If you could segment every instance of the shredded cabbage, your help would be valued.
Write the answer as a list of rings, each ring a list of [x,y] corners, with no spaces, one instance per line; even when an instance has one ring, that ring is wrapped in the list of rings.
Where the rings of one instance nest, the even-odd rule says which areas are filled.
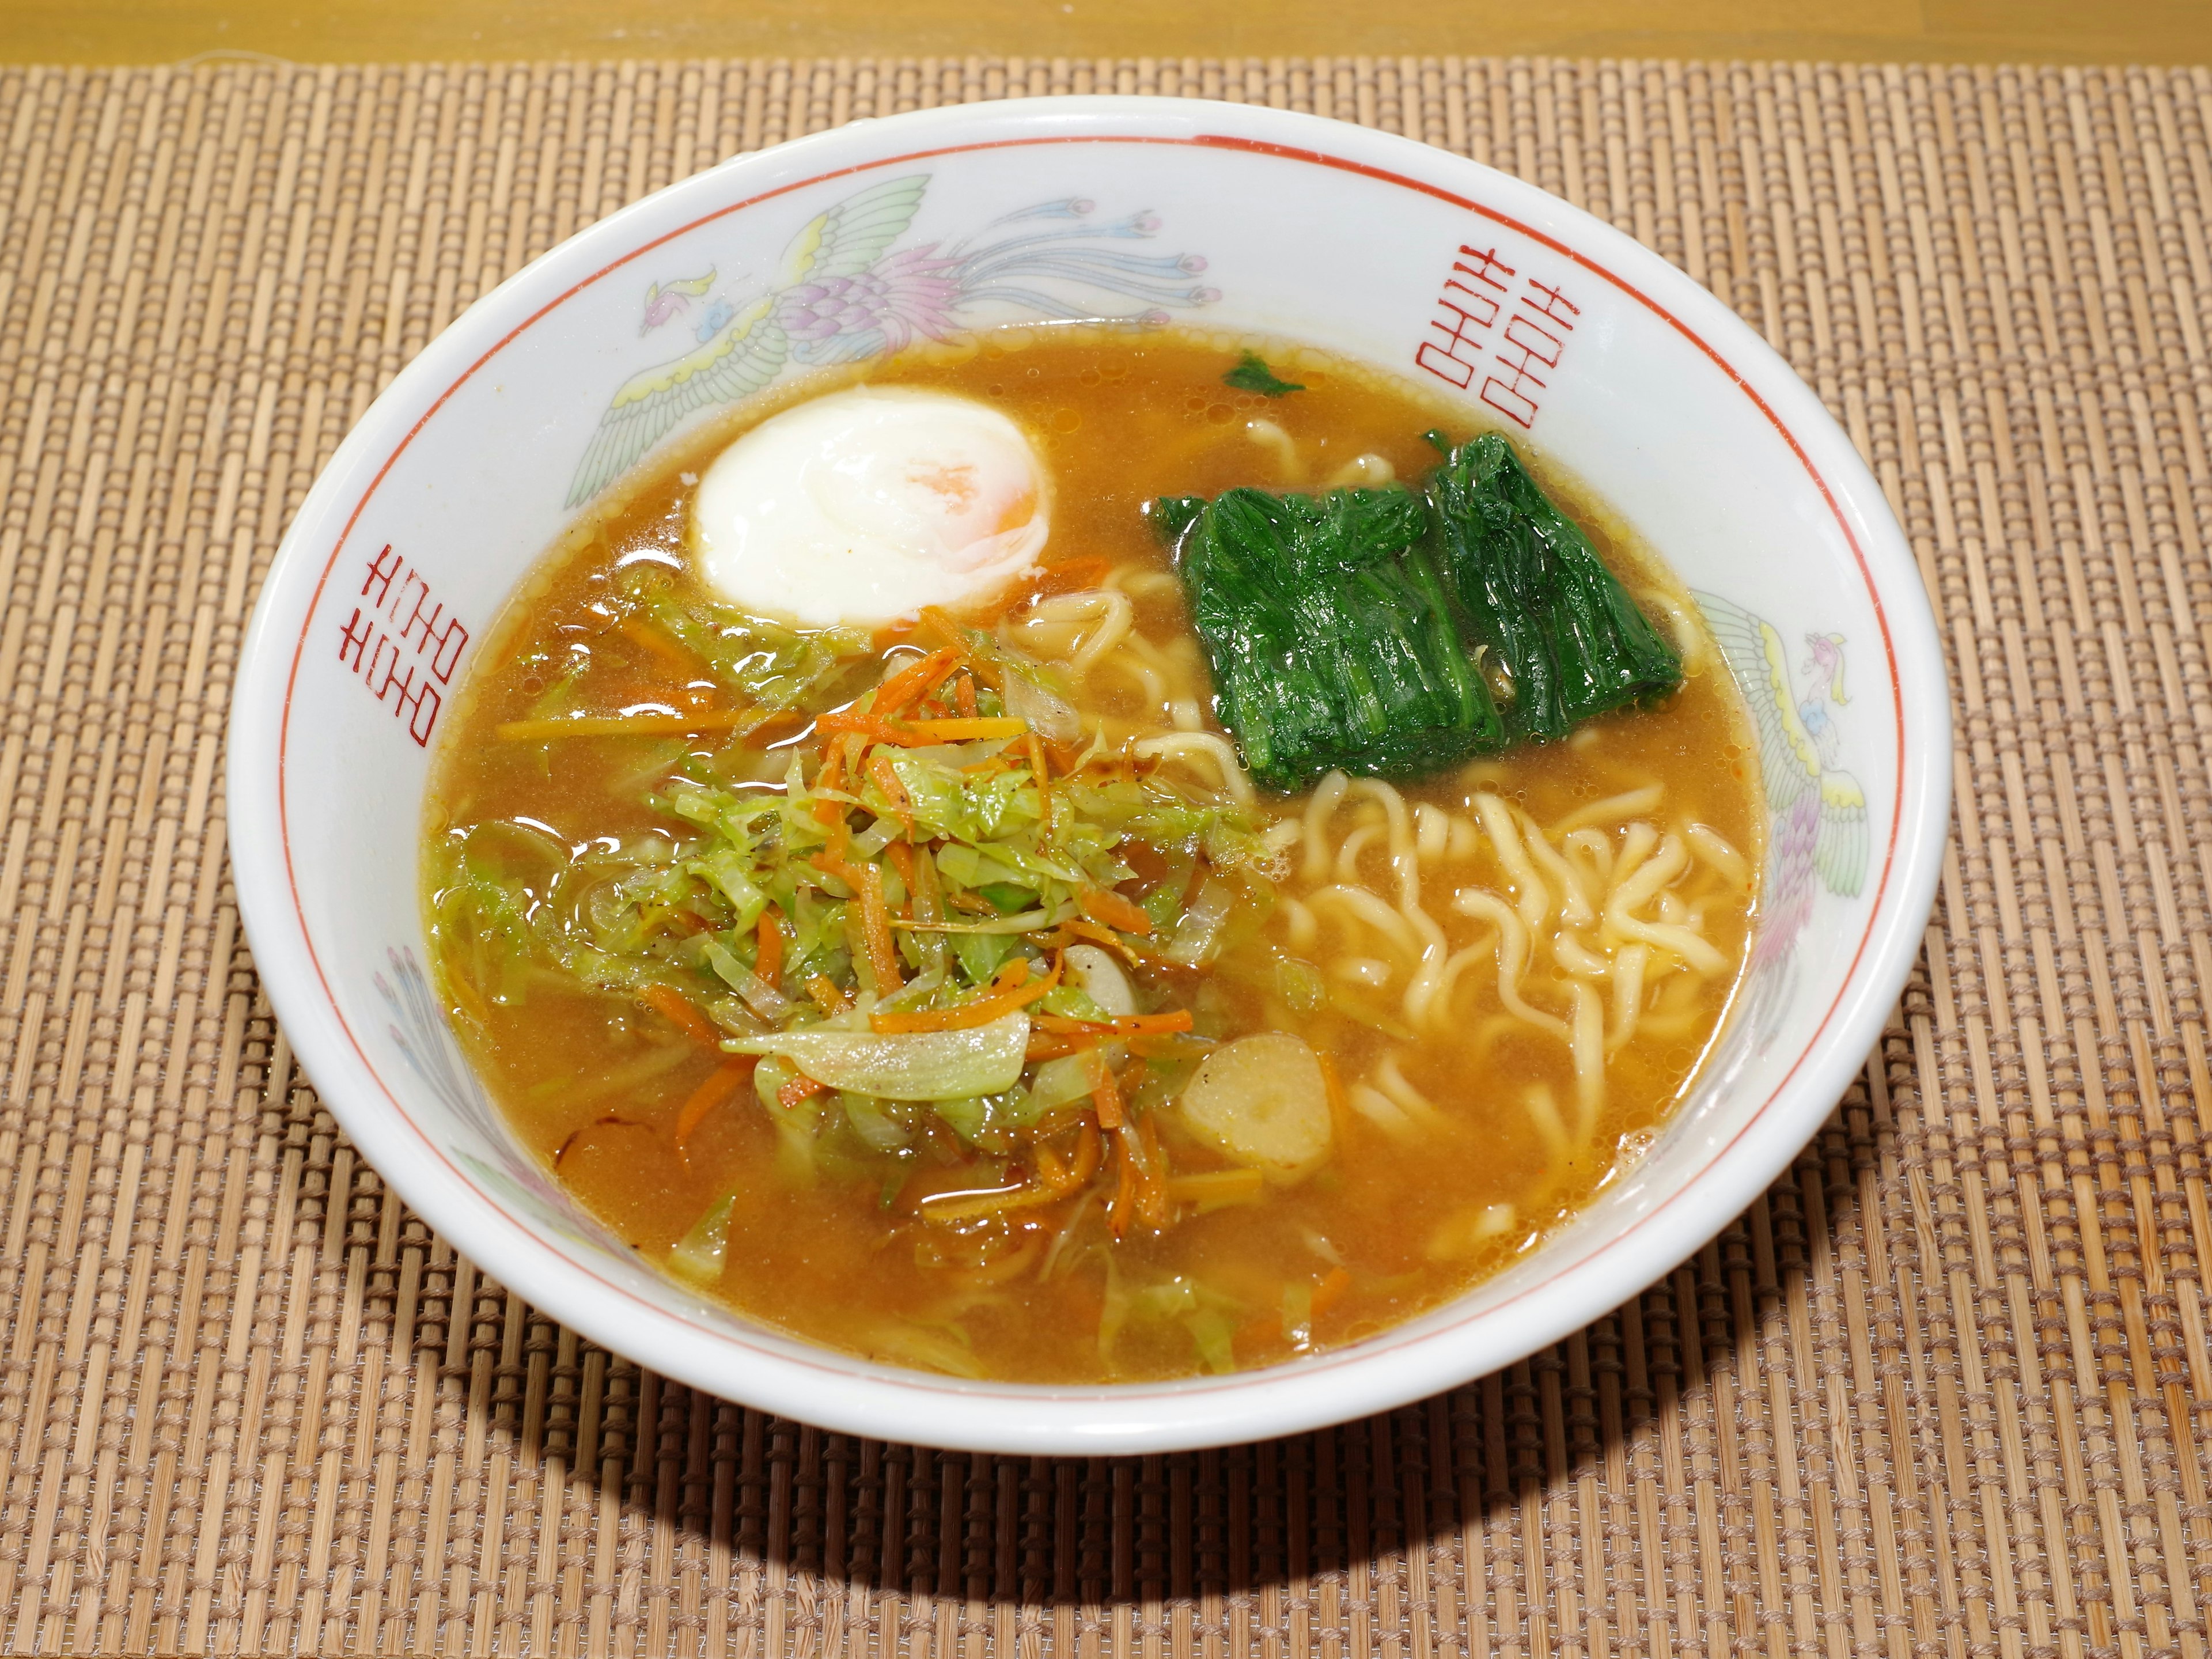
[[[933,1101],[994,1093],[1011,1088],[1020,1079],[1030,1023],[1027,1013],[1017,1012],[973,1029],[888,1035],[819,1028],[799,1029],[757,1038],[725,1040],[720,1046],[732,1054],[778,1054],[792,1062],[802,1074],[837,1091],[895,1100]]]
[[[1135,1203],[1149,1228],[1169,1223],[1164,1153],[1131,1131],[1166,1101],[1192,1055],[1190,1000],[1234,927],[1265,908],[1279,861],[1235,795],[1180,779],[1090,731],[1052,672],[988,633],[938,623],[943,650],[883,660],[859,635],[792,629],[728,611],[641,567],[599,606],[611,626],[653,630],[694,656],[741,708],[781,721],[770,735],[755,721],[708,740],[642,741],[626,774],[654,825],[570,847],[536,822],[490,818],[453,825],[434,845],[430,908],[448,974],[495,1006],[558,988],[653,1042],[760,1055],[752,1095],[776,1133],[777,1168],[790,1182],[866,1178],[893,1200],[918,1153],[991,1158],[1023,1192],[1085,1197],[1123,1237]],[[605,714],[582,659],[547,650],[533,720]],[[703,1284],[719,1277],[731,1208],[718,1202],[671,1255],[672,1270]],[[1190,1330],[1212,1364],[1217,1310]],[[1112,1023],[1133,1018],[1148,1039],[1133,1045]]]
[[[734,1206],[734,1195],[725,1195],[709,1207],[671,1250],[668,1264],[672,1271],[684,1279],[706,1286],[720,1280],[725,1270],[728,1232]]]

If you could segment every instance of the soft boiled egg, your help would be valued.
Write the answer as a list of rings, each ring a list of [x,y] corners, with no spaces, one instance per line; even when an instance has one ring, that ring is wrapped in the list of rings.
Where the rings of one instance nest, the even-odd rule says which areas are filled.
[[[812,625],[879,625],[933,605],[955,608],[987,599],[1033,566],[1049,532],[1043,471],[1024,432],[1002,412],[969,398],[922,389],[859,387],[823,396],[770,417],[730,445],[704,471],[694,501],[693,534],[700,569],[708,586],[737,607]]]

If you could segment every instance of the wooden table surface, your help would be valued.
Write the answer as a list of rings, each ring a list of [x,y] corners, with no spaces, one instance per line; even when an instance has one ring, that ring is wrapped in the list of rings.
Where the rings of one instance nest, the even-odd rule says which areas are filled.
[[[1294,56],[1318,52],[1474,54],[2193,64],[2212,62],[2212,0],[0,0],[0,62],[162,63],[216,52],[268,54],[304,62],[711,56],[953,55]]]

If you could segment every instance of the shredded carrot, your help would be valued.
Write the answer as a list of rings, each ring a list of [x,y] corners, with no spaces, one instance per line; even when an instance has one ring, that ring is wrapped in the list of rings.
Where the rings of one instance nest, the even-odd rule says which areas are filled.
[[[1072,920],[1064,926],[1068,933],[1106,946],[1133,964],[1138,962],[1139,954],[1124,940],[1105,927],[1082,921]]]
[[[1131,963],[1176,974],[1189,975],[1200,971],[1187,963],[1180,963],[1160,953],[1135,945],[1126,938],[1097,924],[1078,918],[1062,924],[1067,933],[1106,946]]]
[[[1327,1049],[1316,1049],[1316,1057],[1322,1073],[1334,1135],[1340,1139],[1346,1133],[1350,1123],[1350,1110],[1346,1095],[1332,1055]]]
[[[1106,888],[1086,888],[1078,893],[1078,901],[1084,912],[1093,920],[1119,931],[1146,936],[1153,931],[1154,924],[1150,915],[1120,893]]]
[[[1040,1206],[1057,1201],[1063,1195],[1047,1186],[1011,1188],[958,1194],[933,1194],[920,1200],[920,1212],[924,1219],[935,1223],[949,1224]]]
[[[503,740],[538,741],[569,737],[666,736],[756,727],[766,725],[770,718],[757,709],[744,709],[605,716],[566,716],[503,722],[495,729]]]
[[[829,744],[813,786],[817,793],[838,789],[842,783],[844,757],[842,744]],[[817,799],[811,806],[817,820],[827,824],[842,824],[848,810],[844,803],[828,799]]]
[[[754,974],[773,989],[781,981],[784,951],[781,915],[777,907],[771,905],[760,915],[757,928],[757,947]]]
[[[702,665],[696,656],[672,640],[661,630],[635,617],[623,618],[617,629],[632,642],[659,659],[677,673],[688,676],[698,671]]]
[[[1056,839],[1056,812],[1049,769],[1046,762],[1038,734],[1031,730],[1025,732],[1025,744],[1039,797],[1039,841],[1042,847],[1049,848]]]
[[[719,1042],[719,1035],[714,1027],[689,999],[665,984],[649,984],[637,992],[639,1000],[666,1018],[697,1042],[711,1046]]]
[[[890,929],[881,868],[874,864],[854,865],[842,857],[843,837],[839,836],[836,848],[814,854],[810,863],[849,886],[860,904],[863,930],[878,994],[886,997],[904,983],[896,948]]]
[[[852,1006],[838,987],[824,975],[817,973],[810,976],[806,981],[807,993],[825,1014],[836,1015],[845,1012]]]
[[[966,718],[975,718],[979,713],[973,674],[963,672],[955,686],[956,705],[960,715]]]
[[[883,682],[872,698],[870,713],[878,718],[888,720],[902,712],[908,704],[919,701],[957,669],[967,653],[949,647],[931,653]]]
[[[1188,1032],[1193,1028],[1193,1017],[1188,1010],[1172,1010],[1153,1014],[1115,1017],[1103,1020],[1089,1020],[1042,1013],[1033,1017],[1035,1025],[1041,1030],[1055,1033],[1125,1036],[1154,1035]]]
[[[898,874],[909,898],[909,908],[913,895],[916,892],[917,866],[912,847],[909,843],[895,841],[886,844],[884,850],[886,857]]]
[[[1347,1269],[1340,1266],[1334,1268],[1319,1282],[1313,1291],[1310,1303],[1310,1316],[1319,1319],[1339,1302],[1352,1285],[1352,1276]]]
[[[1103,1162],[1103,1137],[1094,1124],[1086,1121],[1080,1127],[1075,1160],[1068,1176],[1071,1190],[1086,1183],[1096,1175]]]
[[[1057,1057],[1096,1048],[1103,1039],[1099,1034],[1088,1032],[1062,1033],[1041,1031],[1036,1028],[1045,1016],[1033,1016],[1033,1029],[1026,1049],[1026,1059],[1032,1062]]]
[[[1171,1176],[1166,1182],[1170,1198],[1181,1201],[1192,1201],[1204,1207],[1221,1207],[1230,1204],[1256,1201],[1265,1192],[1265,1177],[1258,1170],[1244,1168]]]
[[[449,977],[447,985],[457,1010],[479,1025],[487,1024],[490,1018],[490,1008],[474,987],[456,977]]]
[[[1180,1032],[1140,1034],[1127,1039],[1132,1054],[1146,1057],[1164,1057],[1173,1059],[1192,1059],[1212,1046],[1211,1041]]]
[[[1146,1133],[1151,1127],[1149,1118],[1143,1124],[1124,1123],[1115,1134],[1121,1160],[1115,1194],[1109,1212],[1109,1227],[1117,1241],[1126,1236],[1131,1219],[1140,1217],[1152,1226],[1165,1224],[1170,1211],[1165,1178],[1166,1161],[1155,1133]]]
[[[687,1140],[715,1107],[724,1102],[750,1076],[757,1060],[752,1056],[740,1056],[724,1062],[691,1093],[680,1109],[674,1127],[674,1146],[680,1155],[685,1152]]]
[[[1120,1161],[1115,1193],[1109,1207],[1109,1226],[1113,1237],[1118,1242],[1125,1237],[1134,1212],[1138,1189],[1138,1174],[1128,1134],[1116,1137]]]
[[[864,933],[878,996],[890,996],[904,983],[897,950],[890,928],[881,867],[873,864],[859,866],[859,891]]]
[[[817,730],[835,733],[860,735],[874,743],[910,747],[1021,737],[1030,730],[1025,720],[1006,716],[912,720],[892,723],[866,714],[843,713],[822,716],[817,723]]]
[[[889,721],[870,714],[846,711],[821,716],[817,722],[817,732],[833,735],[859,734],[871,742],[898,745],[901,742],[898,728]]]
[[[903,726],[900,741],[908,746],[924,746],[931,744],[1018,738],[1029,733],[1027,721],[1012,716],[976,716],[911,721]]]
[[[1126,1121],[1121,1093],[1110,1071],[1101,1062],[1094,1060],[1091,1064],[1099,1080],[1091,1097],[1096,1109],[1097,1120],[1102,1129],[1111,1131],[1120,1129]]]
[[[1135,1126],[1147,1157],[1139,1172],[1139,1211],[1144,1220],[1155,1226],[1164,1226],[1170,1219],[1171,1208],[1168,1188],[1168,1162],[1152,1116],[1146,1115]]]
[[[965,653],[969,650],[967,634],[962,624],[939,606],[924,606],[919,613],[921,628],[945,645]],[[989,663],[970,657],[967,669],[987,685],[997,690],[1000,684]]]
[[[1062,1193],[1070,1190],[1069,1167],[1048,1147],[1040,1144],[1034,1147],[1034,1161],[1040,1179],[1054,1191]]]
[[[977,1028],[1019,1010],[1048,994],[1060,981],[1063,960],[1056,956],[1052,969],[1042,979],[1028,983],[1026,961],[1018,957],[994,980],[992,992],[950,1008],[870,1014],[871,1029],[878,1034],[953,1030]]]
[[[914,837],[915,826],[912,799],[887,756],[878,752],[871,757],[867,774],[886,798],[909,841]]]
[[[828,1085],[799,1073],[778,1091],[777,1103],[786,1109],[792,1109],[814,1096],[829,1092]]]

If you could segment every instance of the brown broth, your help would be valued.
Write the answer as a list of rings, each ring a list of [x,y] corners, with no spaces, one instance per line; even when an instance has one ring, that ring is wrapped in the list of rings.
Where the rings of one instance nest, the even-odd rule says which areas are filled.
[[[1194,995],[1218,1030],[1293,1030],[1330,1057],[1348,1095],[1398,1079],[1437,1108],[1437,1121],[1401,1139],[1347,1105],[1330,1163],[1302,1185],[1204,1214],[1185,1203],[1171,1227],[1108,1243],[1096,1206],[1068,1232],[1069,1202],[963,1230],[917,1220],[909,1192],[872,1182],[793,1186],[780,1173],[775,1133],[747,1089],[708,1115],[681,1156],[673,1141],[676,1115],[720,1060],[622,1001],[538,976],[518,1006],[492,1001],[482,964],[441,939],[438,969],[457,1030],[514,1130],[594,1215],[657,1260],[720,1192],[737,1193],[720,1297],[753,1319],[821,1343],[897,1362],[1040,1382],[1170,1376],[1199,1370],[1202,1346],[1188,1313],[1129,1318],[1106,1352],[1100,1319],[1132,1289],[1188,1281],[1245,1367],[1352,1341],[1443,1303],[1530,1249],[1612,1178],[1677,1104],[1726,1012],[1749,927],[1752,884],[1705,872],[1683,888],[1730,969],[1692,984],[1679,975],[1647,992],[1644,1025],[1609,1062],[1605,1103],[1586,1141],[1558,1156],[1526,1102],[1534,1085],[1571,1103],[1575,1076],[1563,1042],[1502,1015],[1494,967],[1462,974],[1443,1030],[1409,1042],[1396,1036],[1411,969],[1379,933],[1310,906],[1317,936],[1299,946],[1298,907],[1284,902],[1228,951]],[[1175,586],[1141,507],[1152,497],[1249,485],[1316,488],[1363,453],[1417,480],[1435,463],[1425,429],[1468,434],[1464,416],[1396,380],[1308,350],[1263,343],[1276,368],[1307,389],[1274,400],[1226,389],[1220,378],[1244,342],[1049,329],[908,353],[843,378],[956,391],[996,404],[1030,431],[1054,478],[1052,561],[1103,558],[1134,582],[1136,623],[1168,697],[1156,702],[1127,665],[1078,682],[1079,708],[1125,730],[1167,732],[1176,699],[1207,708],[1208,684]],[[525,714],[544,684],[533,651],[588,651],[591,675],[620,702],[681,698],[686,681],[652,650],[594,622],[592,605],[625,558],[683,563],[691,472],[775,405],[761,405],[680,447],[563,540],[527,580],[479,658],[438,757],[429,832],[490,819],[526,819],[572,844],[672,829],[640,798],[685,749],[714,750],[719,740],[582,737],[550,744],[502,741],[495,728]],[[1451,828],[1485,788],[1547,825],[1594,802],[1656,782],[1665,791],[1655,824],[1705,823],[1758,866],[1762,836],[1739,700],[1711,647],[1664,708],[1607,717],[1573,738],[1403,787],[1404,801],[1443,849],[1419,866],[1426,904],[1460,949],[1481,930],[1444,901],[1462,884],[1510,892],[1492,848]],[[1680,617],[1695,615],[1676,582],[1579,485],[1530,459],[1635,592]],[[1281,895],[1303,901],[1341,879],[1334,851],[1366,816],[1376,827],[1345,866],[1386,901],[1395,891],[1383,805],[1369,800],[1337,814],[1328,874],[1309,882],[1296,846]],[[1177,1171],[1218,1166],[1164,1111],[1154,1115]],[[1305,468],[1286,477],[1275,441],[1247,435],[1247,421],[1274,422]],[[1270,815],[1297,818],[1303,799],[1267,802]],[[812,380],[778,404],[836,383]]]

